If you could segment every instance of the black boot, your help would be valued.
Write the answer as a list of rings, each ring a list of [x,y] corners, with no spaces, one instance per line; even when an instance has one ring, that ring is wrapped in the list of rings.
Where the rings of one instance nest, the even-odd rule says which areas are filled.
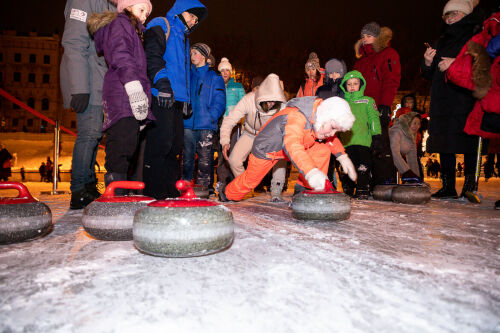
[[[435,193],[431,195],[433,198],[446,199],[457,199],[458,197],[455,187],[455,179],[454,175],[442,174],[441,173],[442,187],[442,188]]]
[[[93,196],[94,200],[100,197],[101,194],[97,188],[97,181],[95,182],[87,183],[85,186],[85,188],[90,195]]]
[[[106,188],[111,183],[115,181],[126,181],[127,179],[127,174],[125,173],[117,173],[111,172],[113,173],[106,173],[104,177]],[[115,195],[118,196],[123,196],[128,195],[129,189],[124,189],[119,188],[115,189]]]
[[[476,203],[480,203],[480,200],[477,194],[476,195],[477,189],[477,185],[478,185],[475,178],[475,175],[465,175],[465,178],[464,183],[460,197],[462,198],[466,198],[471,202]]]
[[[343,174],[340,178],[343,192],[347,195],[351,197],[353,197],[356,189],[356,185],[348,176],[344,175]]]
[[[95,199],[93,195],[88,192],[86,188],[84,188],[79,191],[71,193],[70,209],[83,209]]]

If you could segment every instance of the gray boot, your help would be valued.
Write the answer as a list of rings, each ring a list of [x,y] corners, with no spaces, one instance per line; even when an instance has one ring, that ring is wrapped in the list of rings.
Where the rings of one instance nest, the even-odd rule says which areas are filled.
[[[106,173],[104,177],[106,187],[111,183],[115,181],[126,181],[127,179],[127,174],[125,173]],[[118,196],[123,196],[128,195],[129,189],[124,189],[119,188],[115,189],[115,195]]]
[[[271,181],[271,197],[270,201],[279,203],[280,202],[284,202],[282,195],[283,183]]]

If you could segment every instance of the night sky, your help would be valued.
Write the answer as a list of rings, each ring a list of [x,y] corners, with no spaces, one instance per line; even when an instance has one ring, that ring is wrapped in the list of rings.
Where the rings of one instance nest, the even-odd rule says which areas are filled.
[[[428,89],[427,83],[419,77],[419,64],[425,51],[424,42],[432,44],[438,39],[443,25],[441,17],[445,0],[404,0],[338,1],[292,0],[286,1],[266,0],[243,1],[235,0],[200,0],[208,7],[209,16],[190,37],[191,43],[204,42],[210,46],[218,64],[222,56],[228,57],[233,66],[252,75],[260,74],[264,76],[271,72],[278,74],[285,81],[285,89],[295,93],[304,78],[304,65],[310,52],[314,51],[318,54],[322,67],[329,58],[335,57],[344,59],[350,70],[355,60],[353,46],[358,38],[363,25],[371,21],[376,21],[383,26],[389,26],[394,32],[392,45],[400,54],[403,70],[401,89],[418,90],[424,92]],[[62,32],[64,25],[64,0],[23,0],[19,1],[9,1],[8,10],[1,10],[0,27],[19,31]],[[150,18],[165,14],[175,1],[152,0],[154,8]],[[498,4],[499,0],[482,0],[479,6],[489,9]]]

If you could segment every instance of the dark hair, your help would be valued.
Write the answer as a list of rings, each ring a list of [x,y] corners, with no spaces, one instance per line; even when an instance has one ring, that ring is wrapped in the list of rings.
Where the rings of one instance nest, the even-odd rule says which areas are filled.
[[[144,38],[143,33],[139,27],[140,22],[139,21],[137,17],[130,11],[128,9],[124,9],[124,14],[126,14],[133,26],[134,26],[135,30],[141,41],[142,42],[144,42]]]
[[[314,77],[313,80],[314,82],[318,82],[321,78],[321,75],[318,69],[315,69],[315,73],[316,72]],[[305,76],[307,80],[309,78],[307,74]]]

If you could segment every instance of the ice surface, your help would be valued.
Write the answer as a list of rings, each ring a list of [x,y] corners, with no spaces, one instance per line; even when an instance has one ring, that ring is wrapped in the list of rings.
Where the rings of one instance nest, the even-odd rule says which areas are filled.
[[[68,211],[69,195],[37,196],[51,207],[56,225],[52,233],[43,238],[23,243],[0,246],[0,332],[200,332],[383,332],[500,332],[500,212],[492,209],[494,201],[500,198],[500,180],[494,179],[479,185],[484,202],[480,205],[455,202],[432,201],[422,206],[373,201],[353,202],[350,220],[340,222],[303,222],[293,219],[288,205],[268,203],[269,195],[261,195],[242,202],[226,204],[235,217],[235,239],[232,247],[223,252],[205,257],[172,259],[149,256],[138,252],[131,241],[113,242],[95,240],[86,234],[81,226],[81,211]],[[438,185],[435,181],[431,184],[434,191]]]

